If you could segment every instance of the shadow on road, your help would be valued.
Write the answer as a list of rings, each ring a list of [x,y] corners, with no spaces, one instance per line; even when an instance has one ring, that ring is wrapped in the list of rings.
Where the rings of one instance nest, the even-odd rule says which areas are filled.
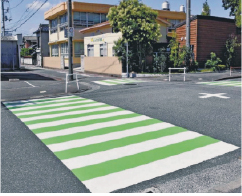
[[[9,79],[27,80],[46,80],[55,81],[55,79],[49,77],[43,76],[37,74],[29,73],[1,73],[1,81],[9,81]]]

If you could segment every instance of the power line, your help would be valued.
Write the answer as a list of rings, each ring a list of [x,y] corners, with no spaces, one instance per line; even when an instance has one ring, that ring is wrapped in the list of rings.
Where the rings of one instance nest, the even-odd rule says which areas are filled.
[[[13,23],[9,23],[8,25],[13,25],[9,28],[8,29],[12,30],[10,29],[14,29],[18,22],[19,24],[21,21],[26,19],[31,13],[30,11],[24,18],[25,13],[27,13],[30,8],[35,4],[35,2],[39,1],[37,0],[35,0],[24,12],[21,16],[19,20]],[[34,8],[39,4],[37,4],[32,8]]]
[[[20,0],[22,1],[14,7],[12,8],[10,8],[10,10],[15,8],[19,6],[24,0]]]
[[[28,18],[16,28],[12,31],[15,31],[28,21],[31,17],[32,19],[32,15],[33,17],[35,13],[37,13],[40,8],[44,6],[43,5],[49,0],[45,0],[45,2],[43,2],[39,8]]]

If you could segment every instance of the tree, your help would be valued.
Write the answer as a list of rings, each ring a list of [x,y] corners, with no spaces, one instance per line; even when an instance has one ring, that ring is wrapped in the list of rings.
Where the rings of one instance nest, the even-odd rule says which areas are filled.
[[[169,43],[170,50],[171,52],[169,56],[171,62],[173,62],[174,67],[177,67],[179,64],[179,43],[176,38],[176,33],[173,32],[172,38],[171,39]]]
[[[223,6],[225,10],[230,9],[230,16],[235,16],[236,23],[237,27],[240,27],[241,29],[241,0],[222,0],[223,5],[221,6]]]
[[[141,67],[141,71],[143,71],[144,62],[145,57],[152,49],[152,45],[159,40],[160,35],[161,36],[159,24],[157,24],[156,19],[158,13],[145,5],[138,0],[121,0],[119,6],[110,8],[108,15],[109,20],[114,32],[122,32],[122,38],[123,42],[129,42],[129,50],[131,50],[138,55],[138,63]]]
[[[26,56],[31,56],[32,50],[31,48],[22,48],[20,52],[21,57]]]
[[[204,4],[203,2],[203,9],[201,15],[206,16],[210,16],[210,8],[207,2],[207,0],[206,0]]]
[[[209,67],[213,68],[214,72],[216,69],[219,70],[219,66],[218,68],[219,63],[221,63],[222,62],[220,58],[218,58],[214,52],[211,52],[210,55],[211,55],[211,59],[210,60],[206,60],[208,61],[204,64],[208,67]]]
[[[226,50],[225,54],[226,60],[226,67],[229,68],[230,68],[231,65],[234,65],[235,62],[235,58],[236,54],[235,48],[240,46],[241,45],[238,41],[237,37],[235,35],[231,34],[227,40],[226,43]]]
[[[159,52],[153,55],[154,59],[154,64],[153,71],[156,72],[163,72],[165,70],[166,66],[166,64],[167,56],[165,50],[166,52],[165,48],[161,48],[160,50],[159,48]]]

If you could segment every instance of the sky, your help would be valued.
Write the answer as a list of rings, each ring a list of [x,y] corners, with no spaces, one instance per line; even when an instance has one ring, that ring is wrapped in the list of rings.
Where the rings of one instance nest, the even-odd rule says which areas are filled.
[[[47,0],[7,0],[10,2],[3,5],[6,10],[9,6],[9,12],[5,15],[12,21],[6,21],[5,23],[6,29],[13,30],[17,29],[13,33],[14,35],[18,33],[22,33],[24,35],[33,35],[33,32],[38,29],[39,24],[48,24],[48,21],[44,20],[44,12],[50,9],[56,5],[67,0],[48,0],[37,12],[37,9]],[[229,18],[234,18],[229,16],[229,10],[225,10],[222,6],[222,0],[207,0],[211,10],[211,15],[214,16]],[[205,0],[191,0],[191,14],[194,15],[201,14],[202,8]],[[186,7],[186,0],[168,0],[170,4],[170,11],[179,11],[180,6],[183,5]],[[143,3],[150,7],[154,9],[161,9],[162,3],[166,0],[142,0]],[[116,5],[118,5],[120,0],[74,0],[79,2],[98,3]],[[34,13],[36,12],[29,20],[25,22],[26,19]],[[23,24],[21,23],[26,22]]]

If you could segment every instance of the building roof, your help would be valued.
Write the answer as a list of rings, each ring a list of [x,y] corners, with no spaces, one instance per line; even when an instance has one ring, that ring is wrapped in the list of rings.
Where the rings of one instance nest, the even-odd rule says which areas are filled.
[[[31,41],[37,41],[37,37],[35,36],[23,36],[23,38],[26,42],[28,40]]]
[[[1,40],[4,41],[17,41],[17,38],[14,36],[1,36]]]
[[[84,34],[87,33],[98,30],[106,28],[111,28],[110,22],[108,21],[94,25],[90,27],[85,28],[80,30],[79,32]],[[163,23],[167,25],[171,25],[171,23],[159,17],[157,17],[158,22],[159,22]]]
[[[195,15],[191,17],[190,20],[191,21],[199,19],[211,20],[218,21],[229,22],[234,23],[234,19],[220,17],[214,16],[207,16],[199,15]],[[175,24],[175,28],[181,27],[182,26],[186,24],[186,20],[182,22],[176,25]]]
[[[114,5],[105,4],[95,3],[77,2],[73,1],[75,2],[72,2],[72,11],[83,12],[103,13],[108,13],[110,7],[116,6]],[[62,2],[44,13],[44,16],[45,20],[52,20],[56,18],[58,16],[65,14],[67,11],[67,6],[66,2]]]
[[[42,31],[40,32],[49,32],[49,24],[40,24],[38,29],[32,33],[35,34],[41,31],[40,30]]]
[[[84,34],[85,33],[86,33],[97,30],[104,28],[110,28],[111,26],[109,21],[108,21],[94,25],[90,27],[85,28],[80,30],[79,32]]]

